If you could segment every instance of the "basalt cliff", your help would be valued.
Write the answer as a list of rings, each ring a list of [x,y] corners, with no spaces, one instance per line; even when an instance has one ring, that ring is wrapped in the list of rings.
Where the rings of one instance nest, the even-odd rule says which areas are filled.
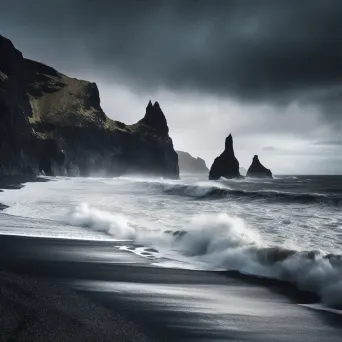
[[[71,78],[46,65],[23,58],[21,52],[16,49],[10,41],[0,35],[0,175],[36,175],[42,172],[48,175],[88,176],[97,174],[107,176],[115,176],[137,174],[144,174],[179,179],[178,157],[175,151],[164,114],[157,102],[147,104],[145,116],[135,124],[129,125],[109,119],[101,109],[99,92],[95,83]]]

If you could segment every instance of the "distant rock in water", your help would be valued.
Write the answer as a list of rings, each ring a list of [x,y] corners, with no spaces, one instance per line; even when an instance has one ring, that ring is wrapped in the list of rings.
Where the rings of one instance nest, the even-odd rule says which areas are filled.
[[[208,169],[204,160],[200,158],[196,158],[192,157],[189,153],[181,151],[176,151],[178,155],[178,159],[180,172],[182,174],[206,174],[206,176],[209,172],[209,169]]]
[[[167,122],[158,102],[148,104],[144,118],[135,124],[129,125],[109,119],[101,108],[99,92],[95,83],[71,78],[44,64],[23,58],[22,54],[13,45],[11,41],[0,35],[0,176],[6,175],[41,174],[51,175],[82,176],[94,175],[115,176],[131,174],[144,174],[168,178],[179,178],[178,156],[174,149]]]
[[[239,170],[239,163],[234,153],[233,144],[233,139],[231,134],[226,138],[225,145],[225,149],[223,153],[219,157],[215,158],[214,162],[210,170],[209,175],[209,180],[218,180],[221,176],[228,179],[235,178],[240,178],[241,176]]]
[[[272,172],[268,169],[263,166],[259,160],[258,156],[256,154],[253,158],[253,159],[252,163],[247,172],[247,177],[258,178],[273,178],[272,176]]]
[[[247,172],[247,171],[244,167],[240,167],[239,170],[239,171],[242,176],[246,176]]]

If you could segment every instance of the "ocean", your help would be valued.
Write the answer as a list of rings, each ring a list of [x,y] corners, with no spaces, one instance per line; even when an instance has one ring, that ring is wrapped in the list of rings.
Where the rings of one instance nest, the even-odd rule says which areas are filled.
[[[0,194],[0,202],[9,207],[0,212],[0,234],[94,241],[113,241],[113,250],[127,251],[127,256],[132,253],[155,267],[207,271],[235,271],[251,277],[274,279],[292,284],[300,290],[310,291],[318,296],[320,305],[327,308],[340,309],[342,305],[342,261],[341,252],[342,230],[342,176],[279,176],[274,179],[261,180],[255,179],[208,181],[205,177],[188,175],[177,181],[147,178],[45,178],[46,182],[28,183],[21,189],[6,190]],[[96,257],[96,250],[91,253]]]

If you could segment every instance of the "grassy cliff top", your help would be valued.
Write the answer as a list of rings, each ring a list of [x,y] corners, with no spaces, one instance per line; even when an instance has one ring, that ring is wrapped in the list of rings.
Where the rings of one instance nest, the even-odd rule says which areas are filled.
[[[130,133],[138,133],[144,136],[159,136],[157,130],[146,119],[148,112],[142,120],[132,125],[127,125],[121,122],[112,120],[106,116],[101,107],[99,92],[96,84],[91,82],[68,77],[52,68],[41,63],[25,59],[25,68],[27,71],[27,90],[32,110],[32,115],[28,118],[31,124],[37,126],[42,125],[45,127],[95,127],[109,130],[110,131],[120,131]],[[152,119],[153,123],[158,120]]]
[[[26,65],[28,86],[27,91],[30,101],[32,109],[32,115],[30,118],[30,123],[42,123],[63,126],[72,126],[79,127],[91,125],[95,125],[101,127],[105,127],[107,118],[100,105],[100,101],[98,89],[95,83],[85,81],[72,78],[58,72],[54,69],[43,64],[29,60],[25,60]]]

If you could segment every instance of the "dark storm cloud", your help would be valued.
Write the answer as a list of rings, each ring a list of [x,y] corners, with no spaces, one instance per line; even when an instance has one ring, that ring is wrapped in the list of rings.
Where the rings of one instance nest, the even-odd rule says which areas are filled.
[[[340,84],[342,75],[341,50],[342,0],[336,0],[139,0],[125,0],[119,1],[107,0],[11,1],[1,0],[0,28],[8,25],[17,26],[17,32],[23,34],[28,31],[32,40],[41,41],[40,49],[44,46],[67,66],[68,61],[77,58],[80,68],[85,58],[105,77],[123,80],[142,89],[153,89],[160,86],[175,89],[187,89],[235,97],[239,99],[257,101],[274,101],[280,104],[299,99],[312,103],[321,103],[328,108],[332,118],[341,108],[341,88],[335,88]]]

